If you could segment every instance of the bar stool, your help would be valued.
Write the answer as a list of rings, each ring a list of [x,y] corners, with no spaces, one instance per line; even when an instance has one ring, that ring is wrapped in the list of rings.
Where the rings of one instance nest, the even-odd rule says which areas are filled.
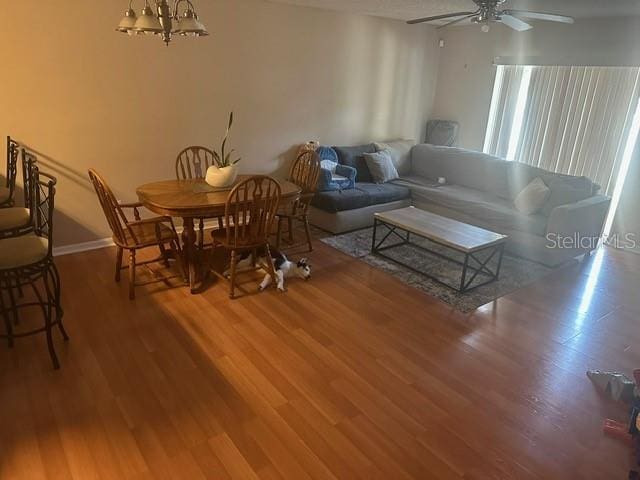
[[[32,164],[28,175],[32,180],[30,187],[31,208],[34,213],[33,232],[22,236],[0,239],[0,313],[3,317],[6,330],[0,337],[8,340],[9,347],[13,347],[14,339],[44,332],[46,336],[48,349],[55,370],[60,367],[53,343],[53,327],[57,326],[65,341],[69,339],[62,322],[63,312],[61,305],[61,283],[59,274],[54,262],[52,250],[53,216],[56,179],[50,175],[38,171],[38,167]],[[31,307],[38,307],[42,311],[44,326],[25,332],[14,332],[14,324],[17,324],[19,311]],[[16,300],[16,291],[25,287],[31,287],[35,300],[26,300],[19,304]]]

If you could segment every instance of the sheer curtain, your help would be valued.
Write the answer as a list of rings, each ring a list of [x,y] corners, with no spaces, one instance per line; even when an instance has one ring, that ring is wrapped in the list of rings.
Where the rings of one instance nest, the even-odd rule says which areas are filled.
[[[584,175],[601,185],[603,193],[611,194],[615,187],[640,94],[640,67],[511,66],[499,65],[497,74],[484,151],[491,154],[558,172],[574,175]]]

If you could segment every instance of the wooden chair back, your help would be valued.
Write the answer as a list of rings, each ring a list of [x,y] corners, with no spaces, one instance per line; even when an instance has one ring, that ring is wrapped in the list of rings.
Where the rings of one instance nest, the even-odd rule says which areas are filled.
[[[54,201],[56,189],[57,179],[51,175],[40,171],[37,165],[30,163],[31,189],[31,194],[33,203],[34,229],[34,234],[48,239],[48,257],[52,259],[53,239],[53,218],[55,203]]]
[[[101,176],[93,169],[89,169],[88,174],[96,192],[100,203],[114,238],[115,243],[121,245],[126,245],[127,243],[125,231],[128,227],[128,221],[114,194],[102,176]],[[133,236],[135,241],[135,235],[131,232]]]
[[[205,147],[199,146],[190,146],[181,151],[178,155],[176,161],[176,178],[180,180],[205,178],[207,170],[210,166],[214,164],[214,156],[213,151]]]
[[[226,246],[230,248],[252,248],[267,244],[268,239],[279,204],[281,195],[281,187],[276,180],[268,176],[252,176],[237,184],[228,195],[225,207],[226,235]]]
[[[9,195],[8,199],[5,203],[9,205],[13,205],[15,188],[17,175],[17,167],[19,151],[19,144],[7,136],[6,168],[6,169],[6,174],[5,178],[6,182],[6,187],[9,191]]]
[[[318,154],[314,151],[307,150],[300,153],[292,165],[289,177],[290,181],[294,183],[300,187],[302,191],[294,206],[294,213],[301,214],[306,213],[310,203],[317,190],[317,186],[321,168],[321,160]]]

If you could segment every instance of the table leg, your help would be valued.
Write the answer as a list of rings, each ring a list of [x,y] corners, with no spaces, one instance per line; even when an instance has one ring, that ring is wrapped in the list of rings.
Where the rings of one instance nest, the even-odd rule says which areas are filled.
[[[194,223],[192,218],[185,217],[183,220],[183,230],[182,234],[184,262],[185,268],[188,272],[189,282],[191,293],[195,293],[197,277],[196,270],[197,263],[196,254],[196,233],[194,227]]]

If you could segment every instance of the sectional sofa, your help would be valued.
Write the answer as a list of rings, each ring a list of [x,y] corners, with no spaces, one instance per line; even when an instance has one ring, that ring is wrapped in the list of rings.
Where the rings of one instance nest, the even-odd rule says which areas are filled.
[[[610,198],[599,194],[599,187],[586,178],[558,174],[515,162],[511,162],[481,153],[452,147],[442,147],[402,140],[380,144],[371,144],[354,147],[334,147],[342,164],[354,167],[358,171],[355,188],[341,191],[319,192],[313,200],[310,212],[310,223],[333,233],[341,233],[373,225],[373,214],[411,205],[441,215],[508,235],[507,252],[550,266],[556,266],[592,250],[601,234],[610,204]],[[540,212],[530,215],[522,214],[514,205],[514,200],[520,191],[536,178],[541,178],[552,191],[558,186],[563,187],[575,201],[563,204],[561,192],[550,205],[545,205]],[[383,149],[389,150],[400,177],[388,183],[377,184],[372,181],[362,154]],[[442,176],[447,183],[440,186],[436,180]]]

